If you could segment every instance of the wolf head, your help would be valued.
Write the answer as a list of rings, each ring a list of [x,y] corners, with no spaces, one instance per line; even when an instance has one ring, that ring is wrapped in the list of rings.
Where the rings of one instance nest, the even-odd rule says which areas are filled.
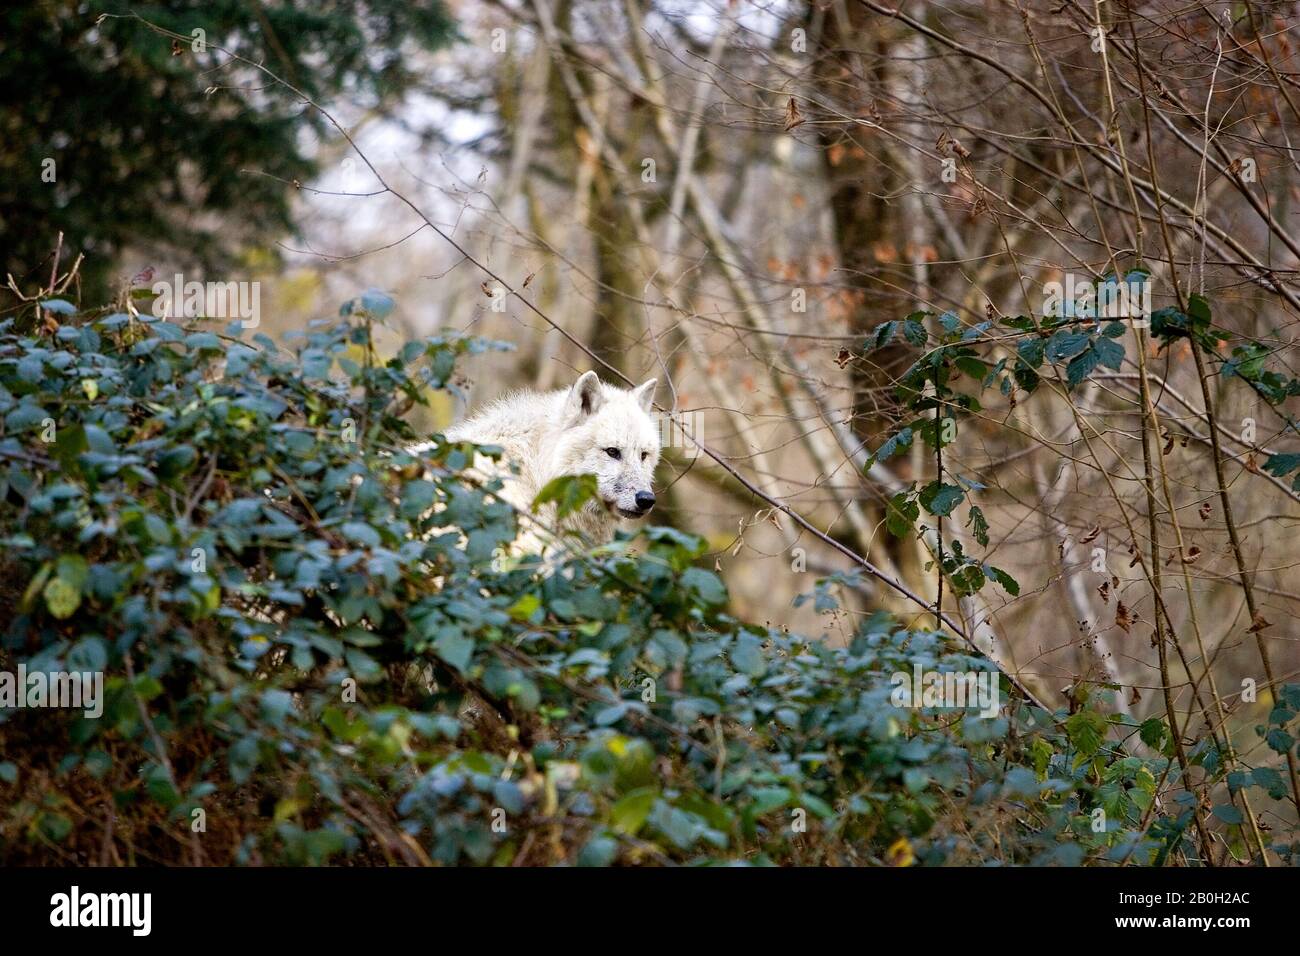
[[[652,379],[629,391],[601,383],[594,372],[588,370],[569,390],[564,401],[558,442],[553,452],[555,473],[569,475],[592,474],[596,476],[599,498],[605,508],[623,518],[634,520],[647,515],[656,503],[651,481],[660,456],[659,432],[651,411],[656,380]]]

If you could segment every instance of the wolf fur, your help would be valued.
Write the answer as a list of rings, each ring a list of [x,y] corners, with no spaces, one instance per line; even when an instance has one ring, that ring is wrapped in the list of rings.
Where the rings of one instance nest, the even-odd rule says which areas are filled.
[[[651,379],[630,391],[603,383],[592,370],[581,375],[571,387],[543,393],[520,390],[501,399],[445,432],[449,440],[499,446],[505,451],[499,463],[480,455],[476,457],[474,471],[502,478],[501,496],[527,515],[539,491],[558,476],[595,475],[598,496],[556,525],[554,504],[538,510],[539,523],[523,523],[514,550],[525,554],[547,551],[552,538],[539,526],[577,532],[593,544],[609,543],[618,527],[629,527],[646,516],[654,506],[653,475],[660,457],[659,431],[651,412],[656,379]]]

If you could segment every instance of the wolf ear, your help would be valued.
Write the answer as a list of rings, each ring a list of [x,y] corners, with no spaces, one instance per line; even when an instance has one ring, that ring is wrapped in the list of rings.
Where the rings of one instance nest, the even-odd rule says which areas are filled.
[[[638,402],[643,410],[648,413],[652,410],[654,394],[657,383],[657,379],[649,379],[630,393]]]
[[[564,414],[565,420],[568,424],[574,424],[597,411],[603,402],[604,398],[599,380],[594,371],[586,371],[572,386],[566,398]]]

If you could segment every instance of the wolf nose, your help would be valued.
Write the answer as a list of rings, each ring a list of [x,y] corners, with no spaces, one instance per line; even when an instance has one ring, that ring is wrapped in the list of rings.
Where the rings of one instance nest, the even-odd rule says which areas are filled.
[[[639,512],[645,513],[651,510],[656,502],[656,498],[654,494],[647,491],[640,491],[635,494],[635,504]]]

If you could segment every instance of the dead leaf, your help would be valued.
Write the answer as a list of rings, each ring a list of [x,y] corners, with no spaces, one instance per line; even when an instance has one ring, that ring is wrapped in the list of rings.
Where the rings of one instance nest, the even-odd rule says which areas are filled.
[[[1248,630],[1249,633],[1257,633],[1273,625],[1262,616],[1262,613],[1258,612],[1254,616],[1252,625]]]
[[[785,131],[789,131],[804,123],[805,119],[800,112],[794,97],[791,97],[788,103],[786,111],[784,126]]]
[[[1085,544],[1090,542],[1096,539],[1101,532],[1100,525],[1096,525],[1093,529],[1080,539],[1080,543]]]
[[[1119,627],[1127,634],[1130,630],[1132,622],[1128,607],[1121,601],[1117,601],[1115,624]]]

